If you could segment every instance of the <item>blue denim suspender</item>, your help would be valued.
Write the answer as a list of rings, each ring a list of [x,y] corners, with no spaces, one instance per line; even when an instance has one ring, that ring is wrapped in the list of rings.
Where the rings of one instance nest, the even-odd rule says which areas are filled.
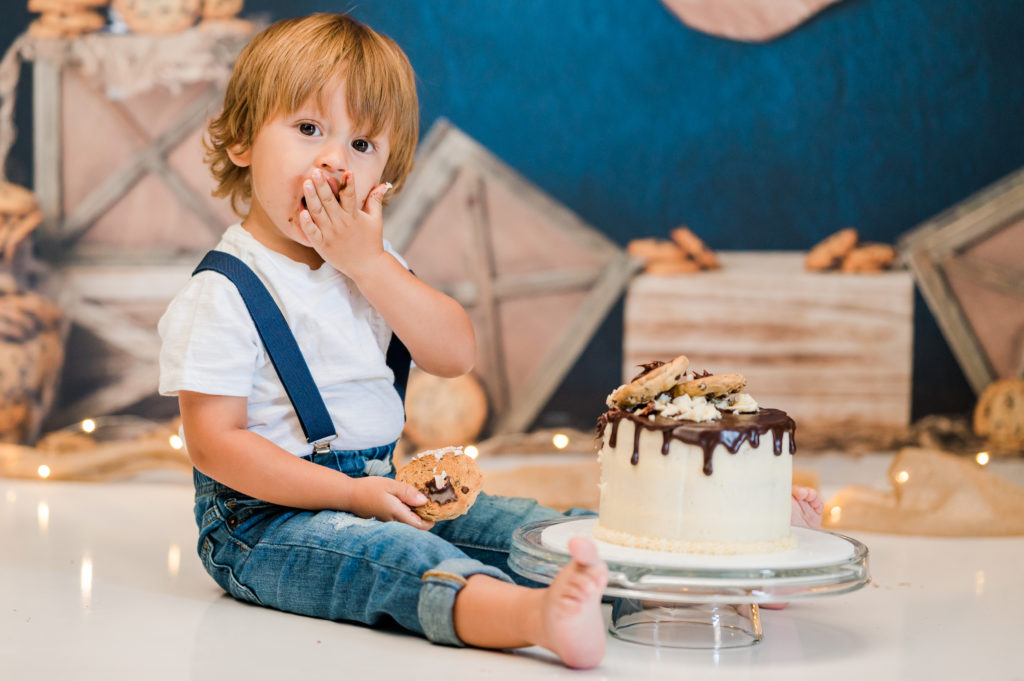
[[[220,251],[213,250],[208,252],[192,274],[207,270],[215,271],[225,276],[237,287],[275,369],[295,410],[304,433],[316,453],[328,451],[336,433],[330,416],[296,341],[279,308],[260,279],[244,262],[234,256]],[[386,354],[386,363],[395,375],[395,387],[403,401],[411,362],[410,354],[398,337],[393,335]]]

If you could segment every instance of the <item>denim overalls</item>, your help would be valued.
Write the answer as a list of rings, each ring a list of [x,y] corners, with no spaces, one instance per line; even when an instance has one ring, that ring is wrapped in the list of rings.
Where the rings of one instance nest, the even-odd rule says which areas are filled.
[[[233,490],[195,470],[195,517],[199,528],[198,551],[204,567],[221,587],[238,599],[281,610],[328,619],[352,621],[372,625],[390,620],[437,643],[463,645],[456,635],[453,620],[454,600],[470,575],[485,574],[504,581],[534,585],[505,573],[512,530],[525,523],[561,515],[531,499],[480,495],[467,515],[437,524],[428,532],[400,522],[382,522],[339,511],[307,511],[263,502]],[[319,447],[304,458],[354,477],[369,475],[394,477],[393,444],[357,451],[337,451]],[[213,250],[196,270],[213,269],[234,280],[252,314],[255,308],[266,314],[266,291],[259,283],[265,298],[250,306],[251,279],[239,278],[238,265],[255,278],[245,265],[226,254]],[[311,443],[319,440],[304,400],[287,389]],[[271,298],[272,312],[280,318],[272,331],[259,330],[272,359],[271,334],[292,336]],[[403,394],[409,359],[406,351],[405,373],[398,366],[399,392]],[[287,387],[291,370],[274,363]],[[574,508],[566,516],[591,512]],[[257,327],[266,324],[253,314]]]

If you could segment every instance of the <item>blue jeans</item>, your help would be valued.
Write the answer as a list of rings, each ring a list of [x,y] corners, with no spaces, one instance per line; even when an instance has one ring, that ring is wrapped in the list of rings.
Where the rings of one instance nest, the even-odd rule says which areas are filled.
[[[382,522],[339,511],[309,511],[270,504],[236,492],[195,470],[195,513],[199,530],[198,551],[204,566],[217,583],[235,598],[276,609],[333,620],[353,621],[373,625],[391,621],[436,643],[463,645],[454,632],[453,609],[456,595],[471,575],[484,574],[504,581],[532,585],[529,581],[505,573],[512,531],[524,523],[556,517],[561,514],[530,499],[480,495],[468,514],[452,520],[439,522],[428,532],[400,522]],[[376,473],[394,477],[391,460],[394,444],[358,451],[334,451],[305,458],[355,477]],[[581,509],[571,509],[565,516],[591,513]]]

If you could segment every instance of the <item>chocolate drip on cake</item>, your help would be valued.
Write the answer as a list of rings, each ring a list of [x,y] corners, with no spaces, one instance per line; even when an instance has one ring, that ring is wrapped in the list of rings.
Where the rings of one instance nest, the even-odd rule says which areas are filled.
[[[648,416],[640,416],[624,410],[612,409],[599,416],[597,429],[599,434],[603,433],[607,425],[611,426],[609,437],[609,447],[615,448],[619,424],[625,418],[635,423],[635,429],[631,463],[635,465],[639,463],[639,435],[642,429],[662,432],[663,442],[661,453],[667,456],[672,439],[702,448],[703,454],[703,472],[709,476],[713,473],[712,452],[720,444],[733,454],[737,453],[745,440],[753,447],[757,447],[763,434],[772,433],[774,455],[782,455],[783,436],[789,433],[789,454],[795,453],[795,422],[782,410],[767,408],[753,414],[738,414],[724,413],[721,419],[709,422],[680,421],[657,416],[652,419]]]

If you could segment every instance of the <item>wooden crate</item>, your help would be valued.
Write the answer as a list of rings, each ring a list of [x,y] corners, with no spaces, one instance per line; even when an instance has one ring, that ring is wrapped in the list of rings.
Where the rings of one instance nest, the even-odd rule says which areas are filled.
[[[630,284],[625,305],[623,381],[636,376],[638,363],[686,354],[694,367],[718,373],[741,372],[748,378],[748,391],[763,406],[785,409],[797,420],[800,430],[821,431],[841,424],[853,428],[904,429],[910,420],[913,319],[913,280],[907,271],[897,270],[871,275],[807,272],[803,266],[803,252],[734,252],[720,254],[722,269],[694,275],[638,276]]]
[[[1024,377],[1024,169],[1019,169],[916,227],[901,238],[899,244],[902,260],[908,264],[926,301],[975,393],[980,395],[989,384],[1001,378]]]
[[[160,417],[144,404],[156,397],[158,342],[155,322],[205,250],[213,246],[226,226],[237,219],[226,201],[209,195],[215,184],[204,161],[201,137],[210,116],[217,112],[235,56],[249,38],[249,31],[192,29],[168,36],[96,34],[66,39],[20,38],[23,57],[32,63],[34,184],[44,221],[34,235],[36,250],[50,267],[45,289],[63,307],[71,326],[59,396],[46,426],[54,429],[81,419],[126,411]]]

